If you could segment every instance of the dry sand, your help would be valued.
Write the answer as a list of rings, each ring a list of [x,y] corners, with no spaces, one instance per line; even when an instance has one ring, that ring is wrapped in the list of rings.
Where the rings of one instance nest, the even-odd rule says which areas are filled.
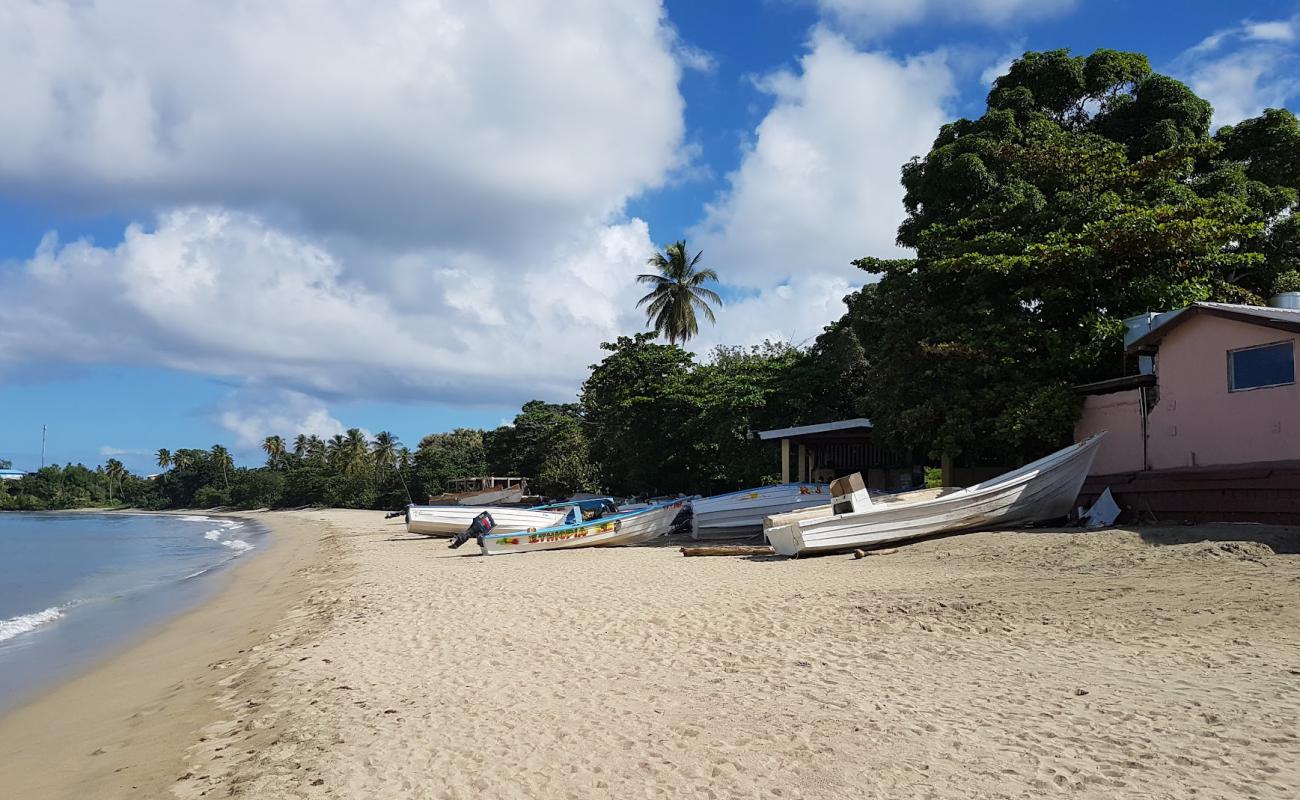
[[[284,539],[325,540],[312,565],[285,577],[275,622],[251,635],[257,646],[217,659],[193,711],[177,721],[160,711],[142,725],[174,731],[152,744],[154,759],[173,771],[166,783],[142,784],[138,796],[290,798],[885,797],[1297,797],[1300,780],[1300,531],[1254,526],[1213,526],[1090,533],[988,533],[926,541],[877,558],[683,558],[671,547],[651,547],[480,557],[449,552],[441,541],[412,537],[377,513],[331,511],[265,515]],[[116,763],[122,732],[105,728],[98,737],[71,731],[66,761]],[[4,747],[11,742],[12,718],[0,728],[0,796],[105,796],[89,772],[81,795],[13,791]]]

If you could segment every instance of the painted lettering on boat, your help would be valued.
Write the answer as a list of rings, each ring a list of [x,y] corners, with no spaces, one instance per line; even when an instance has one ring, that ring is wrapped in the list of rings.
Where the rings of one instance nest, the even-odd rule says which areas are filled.
[[[541,532],[528,531],[526,544],[548,543],[573,539],[584,538],[588,535],[618,531],[621,527],[621,521],[615,520],[572,530],[551,532],[539,531]],[[518,536],[504,539],[497,539],[496,542],[503,545],[518,545],[524,542]]]

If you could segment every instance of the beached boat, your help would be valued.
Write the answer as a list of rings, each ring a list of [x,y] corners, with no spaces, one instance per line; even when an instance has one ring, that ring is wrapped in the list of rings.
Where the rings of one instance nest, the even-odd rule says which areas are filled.
[[[869,497],[858,474],[832,483],[832,505],[773,516],[765,520],[765,536],[777,554],[793,556],[810,552],[841,550],[936,534],[1027,525],[1066,516],[1075,502],[1105,431],[997,478],[966,488],[931,489],[881,497]]]
[[[406,522],[408,532],[432,537],[451,537],[466,531],[476,517],[484,511],[490,512],[497,524],[497,529],[502,532],[526,530],[530,528],[546,528],[558,524],[564,519],[569,507],[536,510],[505,507],[467,506],[411,506],[407,508]]]
[[[772,485],[738,491],[692,501],[692,539],[742,538],[762,535],[765,518],[777,514],[789,512],[806,507],[826,504],[830,497],[829,486],[822,484],[798,483]]]
[[[562,523],[571,509],[577,507],[586,517],[596,512],[609,513],[615,511],[613,499],[602,497],[535,506],[526,509],[491,506],[408,506],[406,516],[407,532],[434,537],[453,537],[467,530],[475,517],[487,510],[496,523],[496,530],[502,533],[552,527]]]
[[[570,514],[570,523],[511,533],[502,531],[499,521],[491,533],[478,537],[478,543],[484,555],[586,547],[631,545],[649,541],[664,535],[670,531],[676,518],[685,506],[685,500],[677,499],[636,511],[615,514],[587,521],[578,521]],[[496,521],[496,511],[489,509],[494,521]]]

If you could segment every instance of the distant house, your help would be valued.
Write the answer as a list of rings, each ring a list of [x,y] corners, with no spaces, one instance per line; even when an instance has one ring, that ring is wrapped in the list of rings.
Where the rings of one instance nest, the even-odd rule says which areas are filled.
[[[21,470],[9,469],[0,469],[0,480],[18,480],[25,476],[27,473]]]
[[[1300,389],[1297,385],[1295,359],[1300,330],[1300,309],[1198,302],[1180,310],[1130,319],[1126,350],[1141,365],[1137,375],[1076,387],[1085,397],[1083,413],[1076,427],[1076,440],[1104,428],[1110,432],[1100,449],[1084,492],[1085,501],[1109,485],[1122,506],[1162,519],[1233,519],[1286,522],[1300,521]]]

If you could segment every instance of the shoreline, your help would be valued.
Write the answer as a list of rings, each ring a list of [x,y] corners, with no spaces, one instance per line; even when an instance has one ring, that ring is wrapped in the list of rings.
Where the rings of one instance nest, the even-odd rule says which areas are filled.
[[[588,548],[486,557],[449,550],[371,512],[328,509],[255,515],[285,548],[246,565],[220,596],[94,673],[23,710],[29,719],[0,721],[0,796],[288,800],[301,798],[632,797],[912,798],[1035,797],[1058,791],[1085,798],[1215,796],[1291,800],[1300,770],[1291,755],[1300,745],[1299,639],[1300,528],[1219,525],[972,533],[910,543],[878,558],[682,558],[671,546]]]
[[[185,749],[220,712],[212,700],[224,675],[212,666],[256,646],[311,583],[305,571],[316,565],[325,550],[324,526],[310,519],[266,512],[134,512],[121,510],[96,513],[151,513],[236,518],[257,523],[268,531],[266,550],[245,561],[231,565],[214,593],[195,607],[165,621],[69,678],[0,715],[0,786],[6,795],[28,798],[88,796],[103,798],[165,796],[183,770]]]

